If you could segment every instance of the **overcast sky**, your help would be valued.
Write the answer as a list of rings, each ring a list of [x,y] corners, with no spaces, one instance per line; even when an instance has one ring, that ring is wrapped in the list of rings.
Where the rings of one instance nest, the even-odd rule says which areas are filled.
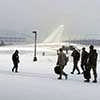
[[[65,26],[65,30],[64,33],[71,33],[75,34],[78,33],[82,34],[93,33],[100,33],[100,0],[0,0],[0,28],[1,32],[3,30],[7,31],[8,30],[12,30],[18,32],[22,32],[31,33],[32,30],[38,30],[40,35],[40,36],[44,37],[45,36],[51,32],[57,27],[62,24]]]

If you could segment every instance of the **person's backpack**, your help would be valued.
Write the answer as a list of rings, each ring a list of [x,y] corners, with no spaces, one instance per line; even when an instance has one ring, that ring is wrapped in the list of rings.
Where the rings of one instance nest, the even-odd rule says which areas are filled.
[[[58,64],[55,68],[54,66],[54,71],[56,74],[60,74],[61,72],[60,66]]]

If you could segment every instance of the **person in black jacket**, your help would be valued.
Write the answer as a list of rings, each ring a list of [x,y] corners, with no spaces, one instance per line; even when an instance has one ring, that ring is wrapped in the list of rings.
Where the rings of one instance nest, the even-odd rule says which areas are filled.
[[[94,78],[93,82],[96,83],[97,81],[97,59],[98,55],[96,49],[94,49],[94,62],[93,60],[94,63],[92,68],[93,70]]]
[[[80,71],[77,65],[78,65],[78,62],[80,58],[80,54],[74,47],[72,54],[71,55],[73,58],[73,65],[74,63],[73,72],[72,70],[71,74],[74,74],[75,69],[79,72],[76,74],[80,74]]]
[[[15,72],[18,72],[18,68],[19,58],[19,54],[18,56],[19,51],[17,49],[12,56],[12,59],[14,66],[12,69],[12,71],[13,73],[15,68]]]
[[[85,49],[85,47],[82,48],[81,61],[81,67],[83,72],[81,73],[84,74],[85,69],[86,71],[86,66],[88,57],[88,53]]]
[[[90,50],[87,64],[88,65],[87,68],[87,70],[88,68],[90,73],[91,69],[93,69],[93,73],[94,77],[93,83],[96,83],[97,81],[97,73],[96,69],[97,63],[97,58],[98,54],[97,54],[96,50],[95,50],[93,45],[90,45],[89,49],[90,47]],[[91,79],[87,79],[86,81],[85,79],[85,82],[89,82],[90,80]]]

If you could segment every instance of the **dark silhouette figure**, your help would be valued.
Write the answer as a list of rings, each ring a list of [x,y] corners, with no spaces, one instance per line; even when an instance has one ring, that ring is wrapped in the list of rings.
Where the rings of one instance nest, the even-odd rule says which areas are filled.
[[[90,48],[89,57],[88,58],[87,69],[89,72],[89,74],[92,68],[93,72],[94,78],[93,82],[96,83],[97,81],[97,73],[96,69],[97,63],[97,58],[98,54],[97,54],[96,50],[95,50],[93,45],[89,45],[91,46],[88,48]],[[85,82],[89,82],[90,81],[90,77],[89,79],[85,80]]]
[[[96,83],[97,81],[97,59],[98,55],[96,49],[94,49],[94,55],[93,53],[94,57],[93,66],[90,67],[93,69],[94,78],[93,82]]]
[[[77,65],[78,65],[78,62],[80,58],[80,54],[74,47],[72,54],[71,55],[73,58],[73,65],[74,63],[73,72],[72,70],[71,74],[74,74],[75,69],[79,72],[76,74],[80,74],[80,71]]]
[[[17,49],[12,56],[12,59],[14,66],[12,69],[12,71],[13,73],[15,68],[15,72],[18,72],[18,68],[19,58],[18,54],[19,52]]]
[[[62,79],[62,75],[66,76],[65,77],[65,79],[67,79],[67,75],[63,70],[68,61],[68,57],[66,57],[66,56],[62,49],[59,49],[59,51],[60,51],[58,55],[57,64],[60,68],[60,75],[58,79]]]
[[[84,50],[86,49],[84,47],[82,48],[81,61],[81,66],[83,73],[82,71],[82,75],[86,69],[86,67],[88,56],[88,52]]]

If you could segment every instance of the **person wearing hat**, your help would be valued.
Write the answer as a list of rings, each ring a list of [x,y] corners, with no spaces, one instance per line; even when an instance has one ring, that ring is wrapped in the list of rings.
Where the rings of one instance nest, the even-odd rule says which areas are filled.
[[[64,53],[62,48],[60,48],[59,51],[60,51],[58,57],[57,61],[57,65],[59,65],[60,69],[60,75],[58,79],[62,79],[62,75],[66,76],[65,77],[65,79],[67,79],[67,75],[63,70],[68,61],[68,56],[67,58],[65,53]]]
[[[15,72],[18,72],[18,68],[19,58],[19,54],[18,56],[19,51],[17,49],[12,56],[12,59],[14,66],[12,69],[12,71],[13,73],[15,68]]]
[[[86,66],[88,57],[88,53],[85,49],[85,47],[82,48],[81,61],[81,67],[83,72],[81,73],[84,74],[85,69],[86,71]]]

